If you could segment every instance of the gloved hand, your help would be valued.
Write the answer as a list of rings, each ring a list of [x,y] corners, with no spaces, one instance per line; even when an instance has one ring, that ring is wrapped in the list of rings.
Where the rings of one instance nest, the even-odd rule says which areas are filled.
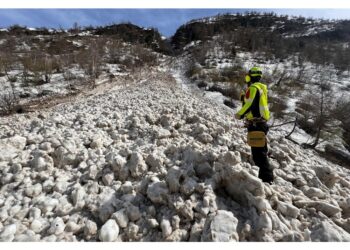
[[[237,112],[234,116],[235,116],[235,118],[239,120],[242,119],[241,114],[240,116]]]

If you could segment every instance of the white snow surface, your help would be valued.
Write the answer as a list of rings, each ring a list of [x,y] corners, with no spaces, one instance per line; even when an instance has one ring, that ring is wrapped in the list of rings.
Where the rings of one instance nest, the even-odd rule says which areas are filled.
[[[85,31],[81,32],[77,35],[82,36],[90,36],[91,34],[91,32],[89,31]]]
[[[8,147],[12,148],[11,154],[0,160],[0,241],[212,241],[218,240],[227,241],[350,241],[350,171],[325,160],[310,150],[306,150],[283,138],[284,132],[272,130],[268,137],[271,164],[274,168],[275,180],[272,185],[264,183],[257,177],[258,169],[250,159],[250,149],[246,142],[246,132],[239,121],[233,120],[233,111],[203,95],[198,88],[186,87],[180,73],[153,71],[140,71],[140,80],[123,85],[116,85],[104,91],[42,111],[0,118],[0,152]],[[170,80],[175,73],[177,80]],[[111,226],[113,231],[105,230]]]
[[[331,31],[335,29],[335,27],[334,23],[328,23],[324,24],[320,24],[310,25],[307,30],[302,32],[296,33],[288,33],[283,36],[286,38],[298,37],[305,36],[309,36],[317,34],[322,32]]]

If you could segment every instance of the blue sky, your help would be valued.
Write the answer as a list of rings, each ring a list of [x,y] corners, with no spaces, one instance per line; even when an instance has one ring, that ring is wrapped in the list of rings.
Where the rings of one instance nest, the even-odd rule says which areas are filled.
[[[168,37],[174,34],[177,28],[181,25],[192,19],[215,15],[219,13],[228,13],[244,12],[253,9],[0,9],[0,27],[6,27],[17,24],[29,27],[68,28],[72,27],[75,21],[81,26],[86,26],[90,25],[95,26],[124,22],[130,22],[143,27],[155,27],[164,35]],[[350,19],[350,9],[254,9],[257,11],[273,11],[279,14],[284,14],[309,17],[331,19]]]

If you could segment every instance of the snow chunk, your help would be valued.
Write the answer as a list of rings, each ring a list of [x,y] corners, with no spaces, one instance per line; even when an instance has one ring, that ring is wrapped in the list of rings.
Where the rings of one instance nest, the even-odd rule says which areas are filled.
[[[113,242],[117,240],[118,239],[119,229],[119,228],[115,220],[111,219],[110,219],[103,225],[100,231],[99,236],[100,240],[104,242]]]
[[[236,229],[237,229],[238,219],[234,217],[235,216],[231,212],[223,210],[218,210],[216,215],[212,218],[209,218],[205,228],[203,232],[201,240],[204,241],[227,242],[230,241],[238,241],[239,239]]]
[[[172,228],[170,224],[169,220],[165,219],[163,219],[160,226],[161,226],[161,227],[163,238],[167,238],[172,232]]]
[[[16,136],[4,139],[0,139],[0,162],[3,161],[8,161],[15,157],[17,154],[18,153],[24,149],[26,145],[26,138],[16,135]]]
[[[65,228],[65,224],[62,218],[58,217],[54,219],[51,223],[51,225],[48,231],[48,233],[52,234],[59,235],[63,233]]]
[[[321,201],[295,201],[295,205],[299,207],[312,207],[316,209],[318,211],[320,211],[325,214],[325,215],[330,217],[342,211],[342,209],[334,205]]]
[[[16,233],[17,229],[17,228],[16,224],[12,224],[7,226],[6,226],[0,235],[0,241],[4,242],[7,241],[5,242],[13,241],[15,233]]]
[[[350,234],[348,233],[344,230],[333,223],[334,222],[323,221],[322,222],[316,225],[312,230],[311,235],[311,239],[312,241],[333,242],[337,242],[350,241]]]
[[[151,184],[150,184],[147,190],[147,196],[153,203],[160,204],[166,204],[167,202],[167,197],[169,192],[167,186],[165,182],[155,182]]]
[[[143,175],[147,172],[147,166],[141,154],[139,153],[132,153],[130,157],[130,159],[127,164],[131,174],[134,177],[139,177]]]
[[[123,228],[127,227],[127,225],[129,221],[128,215],[127,214],[125,210],[126,209],[122,209],[118,211],[113,214],[111,218],[116,220],[117,224],[118,222],[119,227]]]
[[[159,139],[162,139],[167,138],[171,136],[171,132],[168,130],[163,128],[159,128],[161,129],[158,129],[156,133],[156,137]]]

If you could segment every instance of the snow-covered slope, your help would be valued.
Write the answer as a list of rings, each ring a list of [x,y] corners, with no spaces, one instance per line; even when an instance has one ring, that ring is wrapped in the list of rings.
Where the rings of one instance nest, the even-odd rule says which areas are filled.
[[[253,66],[258,66],[262,69],[263,75],[261,81],[267,84],[269,89],[270,105],[272,111],[272,118],[271,123],[281,123],[285,121],[294,120],[296,117],[305,119],[307,111],[301,108],[303,104],[310,102],[309,95],[314,95],[314,97],[320,99],[321,95],[321,85],[323,84],[328,88],[326,105],[330,108],[335,109],[341,106],[342,101],[349,100],[350,95],[349,86],[350,78],[349,71],[340,72],[333,64],[320,66],[319,64],[308,61],[299,62],[299,54],[291,55],[284,59],[280,59],[275,57],[270,57],[264,53],[259,51],[253,52],[243,51],[238,47],[234,56],[225,48],[231,42],[228,40],[224,40],[223,36],[217,36],[212,39],[207,46],[201,46],[200,42],[193,42],[188,45],[192,50],[193,59],[192,66],[188,66],[185,71],[192,67],[196,69],[190,73],[192,82],[203,88],[214,90],[221,88],[223,94],[225,94],[226,101],[231,102],[232,97],[236,106],[240,106],[238,94],[247,87],[244,81],[244,76]],[[322,149],[325,145],[330,143],[336,145],[336,147],[346,151],[347,138],[342,132],[329,135],[318,147]],[[297,135],[299,138],[298,143],[309,143],[314,140],[315,134],[301,132]],[[197,56],[202,63],[196,62],[196,50],[202,50],[201,56]],[[346,119],[338,117],[334,117],[331,119],[342,121]],[[331,126],[341,128],[340,122]],[[315,109],[314,115],[318,115],[319,110]],[[189,57],[185,54],[183,58]],[[300,128],[305,129],[305,127],[300,126]],[[222,43],[226,43],[225,47]]]
[[[140,72],[140,81],[115,86],[107,91],[71,103],[61,104],[54,108],[33,113],[1,118],[0,161],[1,180],[0,193],[0,240],[8,241],[198,241],[350,241],[350,185],[349,170],[323,160],[312,151],[305,150],[284,139],[280,133],[272,131],[269,135],[271,159],[276,177],[273,185],[262,183],[257,177],[258,168],[251,161],[249,148],[245,141],[246,132],[239,122],[232,119],[233,113],[230,109],[207,98],[197,91],[190,88],[183,88],[181,78],[174,79],[168,72]]]

